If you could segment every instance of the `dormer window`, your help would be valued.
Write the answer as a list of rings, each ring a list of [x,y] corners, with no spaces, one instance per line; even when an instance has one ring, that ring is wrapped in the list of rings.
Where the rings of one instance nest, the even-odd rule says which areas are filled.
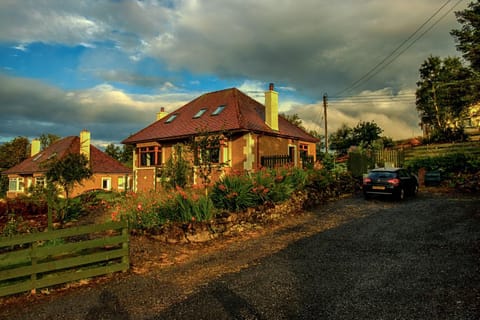
[[[179,114],[174,114],[170,116],[165,122],[166,124],[171,123],[174,119],[175,121],[175,119],[178,115]]]
[[[226,105],[221,105],[216,108],[216,110],[210,115],[214,116],[218,115],[225,109]]]
[[[203,108],[199,110],[193,117],[195,119],[200,118],[207,110],[207,108]]]

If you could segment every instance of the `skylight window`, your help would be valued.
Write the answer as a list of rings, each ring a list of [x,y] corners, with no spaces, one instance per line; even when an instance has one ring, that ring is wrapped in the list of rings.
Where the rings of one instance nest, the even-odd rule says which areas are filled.
[[[178,115],[179,114],[174,114],[170,116],[165,122],[166,124],[171,123],[174,119],[175,121],[175,119]]]
[[[207,110],[207,108],[203,108],[199,110],[193,117],[195,119],[200,118]]]
[[[214,116],[218,115],[225,109],[226,105],[221,105],[217,107],[217,109],[210,115]]]
[[[37,161],[41,156],[42,158],[42,153],[37,154],[35,157],[34,157],[32,161],[35,161],[33,162]]]

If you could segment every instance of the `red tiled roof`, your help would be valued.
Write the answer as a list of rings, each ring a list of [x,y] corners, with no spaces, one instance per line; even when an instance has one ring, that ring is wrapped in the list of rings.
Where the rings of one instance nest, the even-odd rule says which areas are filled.
[[[195,99],[163,118],[125,139],[122,143],[127,144],[132,144],[142,142],[168,140],[196,135],[200,132],[245,131],[250,131],[261,132],[265,134],[297,139],[309,142],[316,142],[319,140],[280,116],[278,120],[279,127],[278,131],[273,130],[265,124],[265,106],[253,99],[236,88],[222,90],[205,94]],[[225,109],[219,115],[211,115],[220,105],[224,105]],[[203,107],[207,110],[200,118],[193,118]],[[177,116],[172,122],[166,123],[170,116],[176,114]]]
[[[46,170],[42,165],[45,161],[55,157],[59,159],[70,153],[80,153],[80,138],[75,136],[69,136],[54,143],[44,150],[13,167],[2,172],[2,174],[29,174],[45,172]],[[90,164],[93,173],[118,173],[127,174],[131,173],[131,169],[126,167],[118,161],[112,158],[92,145],[90,147]]]

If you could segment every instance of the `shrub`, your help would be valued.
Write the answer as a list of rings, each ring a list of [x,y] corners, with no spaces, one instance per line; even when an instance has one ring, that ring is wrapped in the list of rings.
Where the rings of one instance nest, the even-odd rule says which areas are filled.
[[[48,209],[46,201],[42,199],[38,199],[29,197],[18,197],[14,199],[6,199],[4,203],[3,201],[0,206],[0,217],[5,216],[9,214],[26,215],[35,215],[46,214]]]
[[[477,156],[468,154],[460,153],[450,154],[441,156],[431,157],[416,158],[411,160],[407,162],[405,166],[409,169],[413,171],[417,171],[421,168],[425,168],[427,171],[436,170],[447,173],[458,172],[472,173],[480,171],[480,158]]]
[[[208,197],[204,195],[199,195],[193,192],[187,192],[178,186],[175,191],[169,194],[152,192],[142,193],[129,193],[114,206],[112,213],[112,220],[125,219],[128,221],[131,229],[149,229],[157,227],[170,222],[179,222],[183,223],[193,221],[209,221],[215,216],[215,210],[212,200]]]
[[[6,237],[10,237],[18,234],[25,233],[29,233],[33,231],[20,215],[10,214],[7,219],[6,223],[0,231],[0,236]]]
[[[215,183],[210,196],[216,208],[232,211],[241,211],[257,205],[258,197],[252,192],[253,186],[251,179],[247,176],[233,175],[227,175]]]

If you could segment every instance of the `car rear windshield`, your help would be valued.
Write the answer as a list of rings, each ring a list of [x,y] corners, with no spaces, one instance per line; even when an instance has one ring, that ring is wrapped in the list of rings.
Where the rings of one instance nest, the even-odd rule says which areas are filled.
[[[368,176],[369,177],[375,179],[386,179],[395,178],[396,176],[397,175],[393,172],[370,172]]]

